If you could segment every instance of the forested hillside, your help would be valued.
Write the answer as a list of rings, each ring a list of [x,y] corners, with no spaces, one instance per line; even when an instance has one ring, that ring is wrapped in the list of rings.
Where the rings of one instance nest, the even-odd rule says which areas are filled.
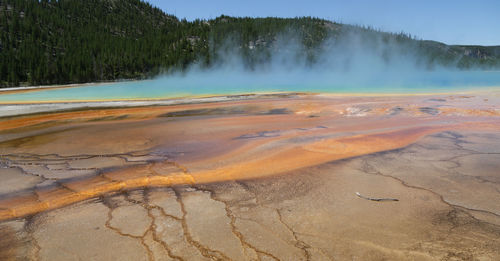
[[[498,68],[500,64],[500,47],[464,46],[450,46],[437,42],[417,40],[407,34],[392,34],[354,26],[340,24],[315,18],[237,18],[222,16],[212,20],[185,21],[165,13],[161,10],[139,0],[87,0],[83,1],[69,0],[1,0],[0,5],[0,87],[12,86],[75,83],[110,80],[147,78],[158,74],[184,70],[194,63],[202,67],[209,67],[223,60],[220,54],[228,51],[238,53],[249,70],[269,60],[271,56],[280,51],[280,35],[293,36],[293,40],[300,44],[302,53],[308,62],[313,63],[319,58],[321,46],[325,41],[356,33],[361,35],[368,47],[374,38],[397,43],[406,48],[410,48],[422,57],[422,63],[430,65],[437,64],[462,68],[476,68],[483,69]]]

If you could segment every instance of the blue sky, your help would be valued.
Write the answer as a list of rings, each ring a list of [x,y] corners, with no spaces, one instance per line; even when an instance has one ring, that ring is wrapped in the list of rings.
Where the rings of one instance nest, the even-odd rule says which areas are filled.
[[[249,1],[223,0],[147,0],[152,4],[159,7],[168,13],[190,20],[198,18],[207,19],[222,15],[259,17],[274,16],[283,17],[312,16],[349,24],[369,25],[386,31],[397,32],[404,31],[423,39],[435,40],[451,44],[465,44],[500,45],[500,0],[471,0],[467,1],[459,0],[421,0],[417,1],[391,0],[311,0],[307,1],[289,0],[255,0]]]

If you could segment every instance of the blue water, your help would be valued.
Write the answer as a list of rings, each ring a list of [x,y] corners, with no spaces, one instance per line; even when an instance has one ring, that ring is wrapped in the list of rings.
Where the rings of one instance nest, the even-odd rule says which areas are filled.
[[[220,72],[191,73],[187,75],[177,75],[160,77],[153,80],[122,82],[108,84],[86,85],[81,87],[46,89],[20,93],[0,94],[0,102],[72,101],[100,100],[139,99],[151,99],[214,95],[278,92],[348,93],[436,93],[473,90],[496,87],[500,87],[500,71],[452,71],[430,72],[404,72],[380,74],[330,73],[299,72],[267,73],[246,73],[226,71]]]

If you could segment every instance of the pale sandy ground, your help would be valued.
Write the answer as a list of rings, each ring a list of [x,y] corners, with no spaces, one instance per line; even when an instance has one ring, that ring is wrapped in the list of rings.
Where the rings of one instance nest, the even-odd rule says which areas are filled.
[[[483,95],[461,96],[377,97],[292,96],[215,103],[83,111],[6,118],[0,121],[0,219],[0,260],[355,260],[500,260],[500,115],[498,98]],[[356,192],[375,198],[395,198],[400,201],[369,201],[356,196]]]
[[[238,95],[236,96],[223,96],[201,97],[171,98],[173,99],[141,100],[131,100],[89,101],[67,102],[39,102],[17,103],[19,102],[0,103],[0,117],[8,117],[33,114],[38,113],[44,113],[74,110],[82,110],[95,108],[126,107],[163,106],[170,105],[187,104],[211,102],[217,102],[253,99],[267,95]]]

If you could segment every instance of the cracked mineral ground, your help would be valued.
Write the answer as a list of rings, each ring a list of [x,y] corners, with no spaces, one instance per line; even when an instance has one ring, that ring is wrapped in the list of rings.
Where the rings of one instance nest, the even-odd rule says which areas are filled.
[[[0,117],[0,260],[500,260],[500,94],[484,93],[373,97],[300,94],[259,95],[250,97],[232,97],[222,101],[120,108],[80,108]]]

